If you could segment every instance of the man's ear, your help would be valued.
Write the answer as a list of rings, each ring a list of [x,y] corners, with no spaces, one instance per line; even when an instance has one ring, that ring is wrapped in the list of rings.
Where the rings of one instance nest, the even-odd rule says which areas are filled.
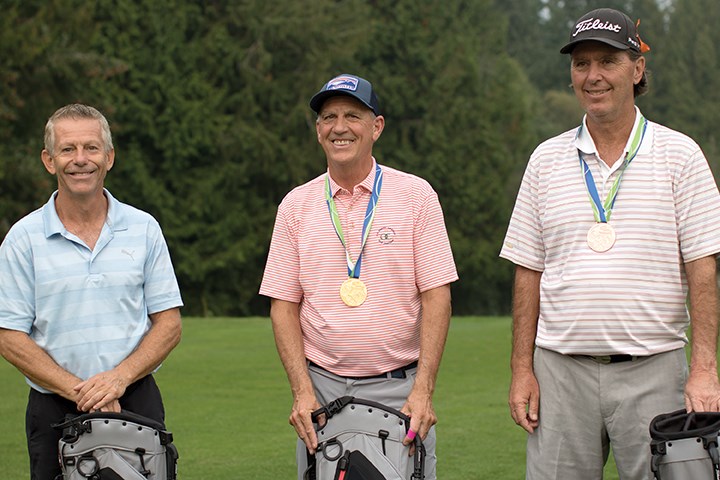
[[[47,150],[43,149],[41,153],[41,158],[42,162],[46,169],[50,174],[54,175],[56,174],[56,170],[53,159],[49,152]]]
[[[642,56],[636,61],[635,65],[634,84],[637,85],[642,79],[645,70],[646,64],[646,58]]]
[[[373,124],[373,141],[377,141],[381,134],[384,129],[385,122],[383,115],[379,115],[374,118]]]
[[[107,167],[107,171],[110,171],[114,164],[114,160],[115,154],[114,148],[108,152]]]

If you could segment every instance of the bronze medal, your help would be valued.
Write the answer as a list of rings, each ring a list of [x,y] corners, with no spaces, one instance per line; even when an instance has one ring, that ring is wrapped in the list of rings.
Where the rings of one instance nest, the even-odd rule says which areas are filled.
[[[598,253],[603,253],[609,250],[614,246],[616,239],[616,233],[612,226],[607,223],[596,223],[588,232],[587,237],[587,241],[589,248]]]
[[[367,287],[359,278],[349,278],[344,281],[340,288],[340,297],[345,304],[351,307],[355,307],[363,304],[367,297]]]

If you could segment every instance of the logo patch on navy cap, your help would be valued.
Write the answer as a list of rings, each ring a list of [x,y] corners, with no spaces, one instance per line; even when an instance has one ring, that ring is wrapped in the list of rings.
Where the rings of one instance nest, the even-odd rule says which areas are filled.
[[[326,90],[343,90],[356,91],[358,87],[359,82],[357,78],[346,76],[339,76],[329,81],[327,85]]]

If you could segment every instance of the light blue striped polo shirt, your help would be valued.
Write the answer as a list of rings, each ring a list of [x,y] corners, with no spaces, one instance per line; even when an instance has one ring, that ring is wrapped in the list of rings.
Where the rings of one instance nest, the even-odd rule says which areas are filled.
[[[25,332],[62,367],[82,379],[114,368],[134,350],[151,326],[149,315],[182,305],[182,300],[166,243],[158,223],[151,215],[118,201],[105,189],[108,202],[108,215],[95,248],[91,251],[83,241],[66,230],[55,210],[56,191],[44,206],[21,219],[13,226],[0,246],[0,327]],[[31,387],[46,394],[50,392],[27,380]]]

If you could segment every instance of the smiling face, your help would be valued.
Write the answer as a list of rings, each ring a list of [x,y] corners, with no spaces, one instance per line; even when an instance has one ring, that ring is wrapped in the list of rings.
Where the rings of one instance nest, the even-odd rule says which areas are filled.
[[[375,116],[372,111],[356,99],[346,95],[339,95],[330,98],[324,102],[317,118],[316,127],[318,141],[325,152],[331,173],[335,170],[343,171],[369,169],[372,165],[372,148],[374,143],[379,137],[384,127],[384,118],[380,116]]]
[[[640,57],[636,60],[632,60],[626,51],[620,50],[600,42],[588,41],[578,44],[573,50],[571,56],[571,72],[572,86],[583,110],[587,113],[588,121],[598,123],[612,123],[627,118],[634,118],[634,85],[640,82],[645,68],[645,57]]]
[[[58,179],[58,194],[72,199],[81,200],[102,194],[105,176],[112,167],[114,162],[114,151],[111,147],[107,152],[103,139],[100,122],[95,119],[83,119],[63,118],[54,123],[54,151],[42,150],[42,160],[45,168]]]

